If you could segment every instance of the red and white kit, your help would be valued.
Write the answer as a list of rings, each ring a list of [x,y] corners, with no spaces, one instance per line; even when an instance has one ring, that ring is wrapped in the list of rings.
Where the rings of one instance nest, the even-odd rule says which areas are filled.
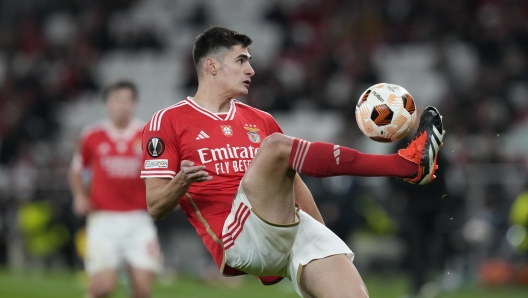
[[[192,184],[188,191],[188,195],[182,199],[180,205],[193,226],[194,226],[219,267],[222,267],[224,254],[221,239],[223,225],[231,210],[234,198],[241,180],[246,170],[264,138],[272,133],[281,131],[274,119],[268,114],[232,99],[228,113],[216,114],[201,108],[191,98],[187,99],[165,109],[158,111],[144,129],[143,139],[144,145],[144,162],[140,178],[158,177],[163,178],[172,178],[180,171],[180,160],[188,160],[200,165],[204,165],[213,179],[205,182]]]
[[[159,249],[155,227],[146,210],[145,188],[144,181],[138,177],[142,162],[142,132],[145,122],[135,119],[124,129],[118,129],[109,121],[103,121],[88,126],[82,131],[79,149],[74,156],[71,167],[73,171],[80,172],[87,168],[91,171],[89,192],[93,211],[89,217],[87,228],[87,253],[85,261],[87,272],[93,272],[106,269],[115,269],[125,260],[134,267],[149,269],[155,271],[159,269],[160,261]]]
[[[92,172],[90,192],[90,199],[95,210],[116,211],[146,210],[145,189],[144,183],[138,176],[142,161],[142,150],[141,143],[143,124],[140,120],[133,120],[125,130],[117,130],[110,121],[103,121],[86,127],[81,134],[81,139],[79,150],[74,156],[71,168],[76,171],[81,171],[85,168],[89,168]]]
[[[271,115],[232,99],[229,112],[215,114],[201,107],[189,98],[165,109],[158,111],[144,129],[143,138],[144,160],[141,177],[172,178],[180,171],[180,160],[190,160],[196,165],[204,165],[212,180],[199,183],[193,183],[179,204],[198,233],[224,275],[237,275],[243,272],[259,276],[281,276],[296,280],[297,270],[304,260],[290,255],[295,241],[302,250],[304,257],[314,259],[322,256],[310,254],[310,246],[299,240],[298,233],[303,234],[307,230],[320,231],[321,227],[326,228],[302,211],[298,212],[299,221],[284,228],[264,221],[255,213],[239,185],[242,178],[264,139],[272,133],[283,133]],[[339,253],[351,253],[346,245],[333,245],[332,251],[323,251],[324,256]],[[269,256],[263,256],[258,249],[263,247],[270,248],[267,252]],[[271,283],[278,280],[273,278],[260,278],[263,283]],[[323,242],[331,245],[335,242],[319,237]],[[309,241],[315,238],[308,235],[300,240]],[[297,262],[294,266],[289,266],[289,260]],[[259,262],[264,259],[270,262]]]

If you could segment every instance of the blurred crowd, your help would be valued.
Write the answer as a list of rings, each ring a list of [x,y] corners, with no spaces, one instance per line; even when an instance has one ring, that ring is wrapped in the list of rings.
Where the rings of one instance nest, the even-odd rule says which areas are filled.
[[[471,0],[452,1],[386,0],[277,0],[265,2],[258,21],[275,28],[277,42],[269,61],[254,64],[256,75],[246,102],[271,113],[293,113],[306,110],[331,112],[344,123],[336,142],[353,147],[365,139],[357,129],[354,114],[358,97],[368,86],[391,79],[409,89],[420,107],[421,101],[433,104],[442,112],[447,135],[440,163],[439,179],[426,188],[409,187],[397,181],[372,182],[346,177],[307,180],[329,226],[352,245],[360,259],[362,236],[366,233],[379,236],[379,246],[392,236],[401,242],[393,241],[396,260],[380,254],[373,257],[386,261],[366,263],[364,270],[389,267],[406,268],[413,274],[413,293],[421,292],[430,274],[448,269],[459,273],[458,280],[472,279],[483,260],[500,258],[511,261],[527,255],[519,244],[525,240],[521,230],[510,230],[514,224],[528,228],[528,217],[512,222],[512,204],[527,186],[528,154],[525,148],[528,138],[523,131],[528,125],[528,5],[525,1]],[[170,41],[153,26],[133,26],[122,21],[123,14],[142,3],[136,0],[104,1],[0,1],[0,264],[11,263],[10,241],[26,245],[28,241],[16,236],[18,230],[31,234],[37,224],[24,217],[20,210],[24,203],[45,200],[52,206],[50,218],[63,229],[42,228],[62,240],[46,249],[36,240],[33,248],[40,257],[58,251],[70,251],[80,221],[72,217],[66,183],[53,178],[64,176],[70,157],[58,139],[59,131],[67,129],[56,114],[62,107],[86,94],[99,95],[104,82],[99,78],[97,65],[106,54],[118,51],[167,53]],[[169,20],[175,31],[203,29],[211,25],[224,25],[209,1],[190,1],[181,21]],[[432,75],[432,85],[413,83],[414,61],[422,58],[426,52],[426,72]],[[177,88],[192,91],[197,83],[189,51],[182,63],[187,71]],[[161,5],[178,5],[186,1],[152,1]],[[75,267],[73,252],[66,263]],[[417,94],[430,94],[430,98],[419,98]],[[438,92],[419,91],[430,87]],[[391,53],[403,53],[390,60]],[[11,227],[18,219],[19,227]],[[406,139],[396,146],[405,146]]]
[[[18,239],[18,228],[26,232],[33,229],[33,236],[29,250],[38,257],[49,255],[63,247],[72,240],[77,224],[75,219],[71,217],[69,205],[71,200],[65,178],[66,171],[71,158],[71,151],[60,143],[60,132],[65,129],[58,112],[66,104],[88,94],[98,94],[103,86],[97,75],[97,63],[103,54],[113,50],[134,51],[144,49],[162,50],[162,46],[150,29],[132,30],[109,25],[110,17],[132,5],[136,1],[24,1],[20,2],[0,1],[0,263],[14,262],[20,266],[24,256],[7,258],[17,254],[17,245],[13,245],[10,255],[8,243],[19,243],[24,246],[24,239]],[[31,212],[24,218],[23,204],[34,201],[43,201],[48,204],[42,208],[29,209],[45,217],[38,223],[26,223],[36,214]],[[46,235],[60,239],[53,243],[39,243]],[[74,265],[75,257],[69,248],[64,250],[69,252],[68,265]],[[13,227],[18,217],[19,227]]]

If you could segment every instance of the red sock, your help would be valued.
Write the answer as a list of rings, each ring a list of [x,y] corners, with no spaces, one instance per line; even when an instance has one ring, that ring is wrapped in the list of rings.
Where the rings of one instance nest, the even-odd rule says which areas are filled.
[[[418,171],[417,165],[401,157],[397,154],[381,155],[365,154],[353,149],[323,142],[309,142],[295,138],[289,160],[289,167],[300,173],[316,177],[325,177],[342,175],[361,176],[370,177],[381,176],[410,177]]]

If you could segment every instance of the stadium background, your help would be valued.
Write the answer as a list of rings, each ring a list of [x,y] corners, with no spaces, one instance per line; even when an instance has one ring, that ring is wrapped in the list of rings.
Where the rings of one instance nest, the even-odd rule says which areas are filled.
[[[253,38],[252,63],[257,73],[245,102],[274,114],[286,133],[310,140],[330,141],[372,153],[394,152],[399,144],[379,144],[360,134],[353,115],[358,96],[369,86],[382,81],[403,85],[414,96],[419,110],[434,104],[442,112],[447,133],[441,159],[440,179],[424,189],[410,188],[393,179],[350,178],[306,179],[329,226],[348,242],[357,255],[355,262],[366,281],[372,297],[402,297],[413,290],[408,268],[424,278],[421,297],[525,297],[528,290],[527,250],[528,204],[527,186],[528,154],[528,6],[525,1],[462,0],[458,1],[380,0],[293,0],[281,1],[251,0],[108,0],[0,0],[0,269],[0,297],[82,297],[84,280],[75,247],[83,222],[72,215],[66,173],[78,133],[84,124],[106,117],[100,94],[103,85],[123,77],[137,82],[141,94],[137,115],[146,121],[156,111],[193,94],[197,83],[190,53],[195,36],[211,25],[220,25],[246,33]],[[212,260],[180,211],[158,223],[167,268],[159,279],[155,297],[295,297],[287,282],[267,289],[248,279],[227,282],[215,275]],[[121,288],[116,297],[125,297],[126,283]]]

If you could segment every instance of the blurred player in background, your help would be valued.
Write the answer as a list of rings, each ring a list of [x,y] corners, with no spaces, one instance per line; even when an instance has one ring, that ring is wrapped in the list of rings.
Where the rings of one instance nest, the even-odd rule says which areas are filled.
[[[286,277],[292,280],[297,293],[304,297],[368,297],[368,292],[352,260],[354,255],[345,243],[326,227],[310,192],[297,173],[320,177],[343,175],[400,177],[414,183],[425,184],[434,179],[435,159],[444,134],[441,118],[436,109],[431,107],[424,111],[416,137],[408,147],[393,155],[370,155],[329,143],[311,142],[285,136],[271,115],[234,100],[235,97],[246,95],[254,73],[250,63],[249,45],[253,42],[248,36],[221,27],[213,27],[201,34],[194,43],[193,56],[198,74],[199,85],[196,95],[156,113],[143,130],[144,162],[140,177],[145,178],[149,212],[154,219],[161,218],[180,205],[215,260],[223,274],[229,276],[247,274],[258,276],[264,284],[273,284]]]
[[[133,118],[137,97],[137,88],[132,82],[120,81],[107,87],[104,93],[104,98],[109,119],[91,125],[85,128],[81,134],[78,150],[74,156],[69,177],[70,185],[73,196],[73,207],[75,214],[81,217],[88,215],[87,228],[87,243],[85,261],[85,268],[89,276],[89,286],[88,290],[90,297],[106,297],[113,291],[117,283],[119,269],[127,268],[132,287],[132,297],[149,297],[155,274],[160,268],[160,253],[155,225],[146,210],[145,193],[145,185],[138,175],[142,164],[141,136],[144,122]],[[86,168],[92,171],[88,190],[83,177],[83,173]]]

